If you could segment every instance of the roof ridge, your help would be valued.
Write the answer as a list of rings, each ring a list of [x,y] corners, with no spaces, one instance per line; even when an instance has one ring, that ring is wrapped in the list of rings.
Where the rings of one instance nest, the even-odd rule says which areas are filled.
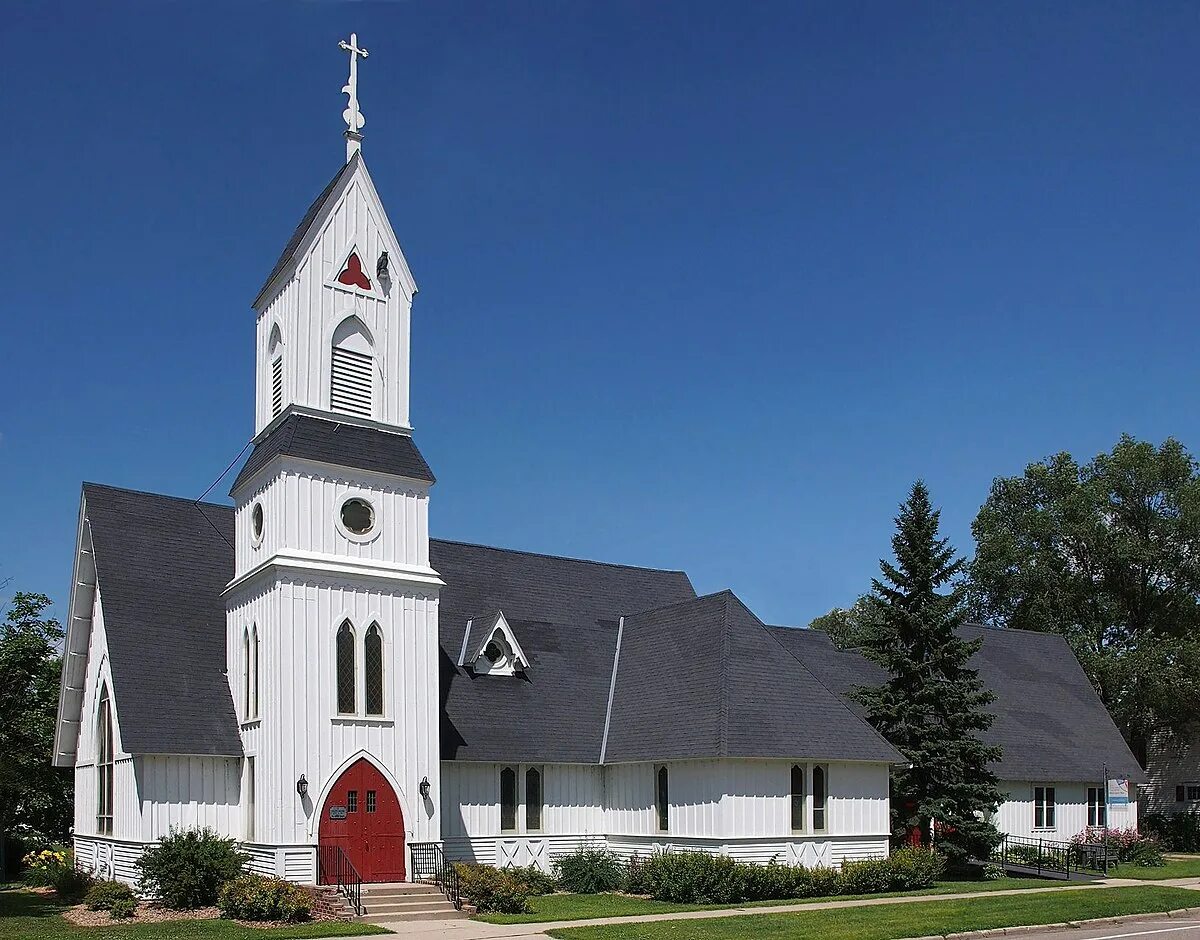
[[[96,482],[92,481],[83,481],[82,486],[84,490],[89,487],[142,496],[148,496],[156,498],[186,503],[195,506],[203,506],[233,512],[235,507],[230,505],[172,495]]]
[[[682,569],[666,568],[659,568],[576,557],[522,549],[507,548],[500,546],[454,539],[436,538],[430,536],[430,542],[438,542],[444,544],[461,546],[550,559],[613,568],[620,568],[661,573],[681,574],[686,576],[686,571]]]

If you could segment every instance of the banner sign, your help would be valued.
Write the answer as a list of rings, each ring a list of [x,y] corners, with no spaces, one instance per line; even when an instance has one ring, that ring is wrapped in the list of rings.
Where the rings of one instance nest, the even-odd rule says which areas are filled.
[[[1127,805],[1130,801],[1130,786],[1128,777],[1119,777],[1107,780],[1107,800],[1110,805]]]

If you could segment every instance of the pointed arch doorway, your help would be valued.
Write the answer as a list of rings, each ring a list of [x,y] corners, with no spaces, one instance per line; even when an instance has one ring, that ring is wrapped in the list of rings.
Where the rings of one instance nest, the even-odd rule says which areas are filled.
[[[359,758],[339,776],[326,797],[321,812],[318,834],[319,846],[339,846],[365,882],[401,882],[406,878],[406,861],[405,830],[402,810],[395,792],[380,770],[366,758]]]

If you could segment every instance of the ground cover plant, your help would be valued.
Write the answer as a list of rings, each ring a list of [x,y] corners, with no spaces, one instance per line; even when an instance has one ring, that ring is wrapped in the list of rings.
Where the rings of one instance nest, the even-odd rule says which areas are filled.
[[[826,910],[562,928],[548,930],[549,935],[564,940],[744,940],[747,936],[769,940],[885,940],[1015,926],[1056,923],[1105,917],[1161,912],[1196,905],[1196,892],[1176,888],[1140,886],[1120,888],[1062,888],[1058,890],[962,900],[939,900]]]
[[[325,921],[266,928],[249,927],[230,920],[217,919],[199,920],[171,920],[159,922],[127,922],[106,927],[79,927],[61,917],[68,904],[58,898],[21,889],[0,889],[0,935],[6,940],[299,940],[309,938],[362,935],[388,933],[385,929],[365,923]]]

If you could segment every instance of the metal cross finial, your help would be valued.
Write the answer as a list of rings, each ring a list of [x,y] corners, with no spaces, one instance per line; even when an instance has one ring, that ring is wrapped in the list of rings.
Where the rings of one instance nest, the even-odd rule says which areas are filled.
[[[368,57],[368,51],[358,46],[357,35],[352,32],[349,41],[339,41],[339,47],[350,54],[349,79],[341,91],[348,95],[348,104],[342,116],[347,125],[347,160],[358,150],[358,143],[361,139],[361,129],[365,124],[365,119],[359,107],[357,92],[357,59]]]

